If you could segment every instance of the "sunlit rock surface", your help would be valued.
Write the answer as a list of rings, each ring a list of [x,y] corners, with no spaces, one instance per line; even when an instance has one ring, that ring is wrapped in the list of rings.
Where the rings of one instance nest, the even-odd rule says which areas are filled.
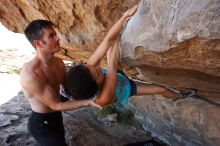
[[[138,2],[131,0],[124,0],[120,1],[114,0],[92,0],[88,1],[80,0],[52,0],[44,1],[42,0],[38,1],[34,0],[30,1],[23,0],[15,1],[10,1],[0,0],[0,21],[8,28],[12,31],[17,32],[22,32],[29,22],[36,19],[46,19],[52,21],[58,30],[62,43],[63,50],[61,54],[62,58],[66,58],[65,55],[73,59],[83,59],[88,58],[89,54],[96,49],[98,45],[101,41],[109,29],[113,24],[122,14],[128,7],[133,5]]]
[[[220,103],[220,10],[220,0],[172,0],[168,1],[154,0],[142,0],[141,5],[137,12],[124,26],[121,37],[121,60],[125,67],[125,71],[131,76],[149,82],[164,84],[174,88],[185,87],[198,89],[199,95],[215,103]],[[56,26],[61,38],[61,42],[62,50],[59,56],[65,59],[86,59],[96,48],[106,34],[109,29],[128,7],[134,5],[135,1],[97,0],[88,1],[74,0],[68,0],[60,1],[56,0],[42,1],[10,1],[0,0],[0,21],[9,29],[16,32],[22,32],[25,27],[31,20],[38,19],[47,19],[52,21]],[[172,145],[217,145],[220,143],[219,106],[206,101],[192,98],[188,99],[180,100],[174,102],[157,96],[144,96],[146,97],[132,98],[130,103],[130,107],[136,114],[136,116],[146,130],[151,132],[165,142]]]

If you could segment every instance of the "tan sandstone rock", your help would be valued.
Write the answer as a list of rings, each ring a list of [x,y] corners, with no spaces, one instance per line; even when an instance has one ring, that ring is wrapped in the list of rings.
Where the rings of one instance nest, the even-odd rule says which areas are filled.
[[[168,85],[175,88],[184,87],[192,87],[198,89],[200,95],[209,100],[216,103],[220,103],[220,10],[220,0],[171,0],[167,1],[155,0],[142,0],[141,6],[133,17],[128,21],[123,30],[121,38],[121,59],[124,64],[126,73],[135,78],[141,79],[145,81]],[[127,8],[132,6],[137,1],[129,0],[124,0],[120,1],[114,0],[93,0],[89,1],[81,0],[65,0],[61,1],[57,0],[33,0],[29,1],[25,0],[0,0],[0,20],[6,27],[15,32],[23,32],[25,27],[31,20],[38,19],[46,19],[50,20],[54,23],[61,38],[61,45],[63,49],[58,55],[63,58],[69,60],[75,60],[86,59],[94,51],[109,29]],[[219,107],[206,101],[191,98],[174,102],[157,96],[136,97],[131,102],[130,108],[133,110],[145,129],[161,139],[165,142],[172,145],[218,145],[220,142]]]

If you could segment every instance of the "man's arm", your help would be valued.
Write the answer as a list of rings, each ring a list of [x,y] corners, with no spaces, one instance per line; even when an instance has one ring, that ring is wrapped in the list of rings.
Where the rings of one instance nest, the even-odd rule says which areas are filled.
[[[28,76],[24,79],[21,81],[23,82],[22,85],[29,85],[24,87],[31,92],[34,97],[38,99],[38,100],[52,109],[56,111],[74,110],[75,109],[82,107],[89,106],[93,106],[100,107],[93,102],[89,100],[75,101],[68,101],[63,103],[58,100],[60,99],[56,96],[58,96],[52,87],[36,75],[35,74],[31,74],[33,75]]]
[[[124,14],[113,26],[109,31],[104,39],[96,50],[89,59],[87,63],[92,65],[97,66],[103,58],[107,52],[109,48],[112,44],[119,34],[123,26],[123,24],[127,19],[128,18],[132,16],[136,11],[139,5],[139,4],[133,7],[126,12]]]

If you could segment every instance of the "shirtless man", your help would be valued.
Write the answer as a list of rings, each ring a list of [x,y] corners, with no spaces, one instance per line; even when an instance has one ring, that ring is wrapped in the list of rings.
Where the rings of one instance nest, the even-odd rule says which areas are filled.
[[[52,23],[46,20],[35,20],[30,23],[25,30],[25,34],[27,38],[34,47],[36,51],[36,56],[31,60],[23,65],[22,70],[20,74],[20,80],[22,87],[24,93],[27,99],[31,106],[32,112],[28,122],[28,129],[30,132],[40,145],[45,146],[62,146],[66,145],[65,141],[64,132],[63,121],[61,111],[72,110],[82,107],[91,106],[100,107],[90,100],[85,100],[79,101],[75,100],[65,102],[61,102],[59,98],[59,88],[60,84],[64,84],[64,80],[66,72],[65,70],[65,66],[62,60],[53,55],[60,50],[59,42],[59,38],[57,36]]]

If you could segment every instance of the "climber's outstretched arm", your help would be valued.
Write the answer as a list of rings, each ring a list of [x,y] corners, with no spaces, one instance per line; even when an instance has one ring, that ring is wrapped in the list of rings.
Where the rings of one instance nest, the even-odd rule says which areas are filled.
[[[113,26],[109,31],[104,39],[93,54],[92,55],[87,62],[88,64],[96,66],[98,65],[105,55],[110,47],[118,36],[123,26],[123,24],[127,19],[128,18],[132,16],[136,11],[139,6],[139,4],[137,4],[123,14],[123,15]]]

